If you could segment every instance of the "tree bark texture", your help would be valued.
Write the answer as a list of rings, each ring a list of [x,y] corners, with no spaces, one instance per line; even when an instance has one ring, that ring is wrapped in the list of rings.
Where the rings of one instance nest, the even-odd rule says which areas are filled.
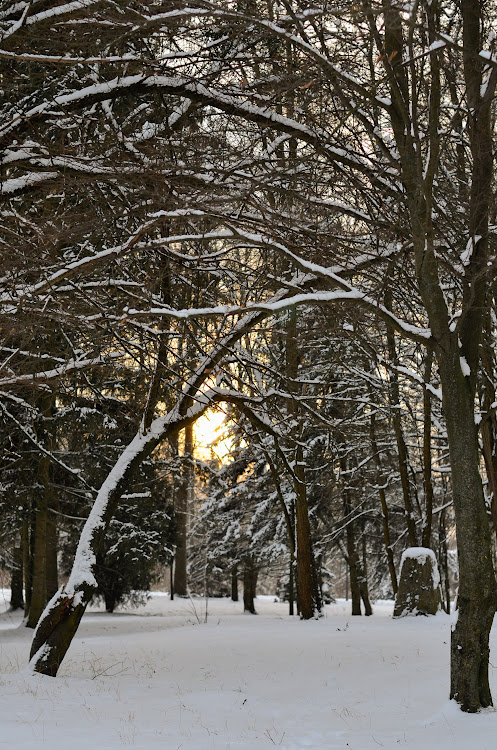
[[[244,611],[253,614],[257,614],[255,607],[255,601],[258,575],[258,571],[251,556],[246,557],[244,562],[243,583],[243,589]]]
[[[382,511],[382,525],[385,550],[392,587],[394,598],[398,589],[398,585],[390,534],[389,511],[387,503],[385,490],[386,480],[383,474],[381,459],[376,437],[376,420],[373,412],[370,419],[370,435],[373,454],[377,470],[377,480],[381,511]]]
[[[479,457],[477,435],[474,419],[473,394],[471,387],[457,365],[448,358],[441,358],[440,367],[442,377],[443,403],[447,426],[452,473],[453,498],[456,521],[459,567],[458,619],[451,638],[451,687],[450,696],[460,703],[463,710],[471,712],[492,705],[488,676],[489,646],[489,636],[497,603],[497,588],[491,554],[490,532],[479,469]],[[452,355],[459,365],[459,350]]]
[[[175,505],[174,514],[176,523],[177,545],[175,554],[174,575],[174,591],[177,596],[186,596],[188,592],[187,579],[187,564],[188,552],[187,548],[188,534],[189,500],[193,478],[192,469],[193,445],[193,426],[189,425],[184,432],[184,452],[182,464],[180,483],[175,494]]]
[[[10,609],[15,610],[24,608],[23,588],[23,564],[22,547],[20,544],[16,544],[13,549],[13,565],[11,573],[11,588]]]
[[[231,572],[231,600],[237,603],[239,599],[238,588],[238,566],[234,565]]]

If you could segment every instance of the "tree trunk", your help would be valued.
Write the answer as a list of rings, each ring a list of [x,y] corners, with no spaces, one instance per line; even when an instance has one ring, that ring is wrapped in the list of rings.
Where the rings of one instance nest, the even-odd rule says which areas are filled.
[[[422,534],[422,547],[431,548],[432,521],[433,509],[432,461],[431,456],[431,394],[425,386],[423,396],[423,412],[424,416],[423,433],[423,463],[425,504]],[[432,366],[433,352],[429,349],[426,356],[424,378],[426,383],[430,383]]]
[[[21,609],[24,607],[23,592],[23,565],[22,546],[18,544],[13,547],[13,565],[11,575],[11,588],[10,609],[13,610]]]
[[[231,574],[231,600],[234,602],[238,602],[239,598],[238,589],[238,566],[235,564],[232,569]]]
[[[174,593],[179,596],[186,596],[188,592],[187,585],[187,550],[189,506],[189,497],[191,493],[192,475],[193,439],[193,426],[189,425],[184,432],[184,454],[182,464],[182,470],[180,482],[175,495],[175,505],[174,514],[177,532],[177,542],[174,565]]]
[[[112,593],[108,592],[105,592],[104,599],[106,612],[111,613],[113,613],[115,609],[116,603],[115,598]]]
[[[295,556],[291,555],[289,565],[289,616],[294,616],[294,602],[295,598],[294,583],[294,557]]]
[[[402,425],[400,395],[398,376],[395,370],[390,374],[390,389],[391,415],[397,447],[400,478],[404,503],[405,515],[409,546],[413,547],[417,545],[416,528],[408,476],[408,453]],[[387,327],[387,340],[390,360],[394,366],[398,367],[398,361],[394,331]],[[388,289],[385,298],[385,307],[391,310],[391,293]]]
[[[243,589],[244,611],[252,614],[256,614],[255,605],[254,601],[256,596],[256,591],[258,575],[258,570],[255,566],[252,557],[247,557],[244,562]]]
[[[294,420],[298,425],[294,431],[293,438],[295,445],[295,459],[293,475],[293,482],[295,494],[295,514],[296,572],[299,606],[301,619],[310,619],[320,612],[322,608],[313,555],[307,496],[307,492],[301,434],[302,425],[297,402],[294,398],[288,398],[288,409]],[[297,393],[297,386],[299,353],[298,348],[296,310],[294,306],[289,312],[286,343],[286,373],[289,383],[289,389],[291,393]]]
[[[47,599],[51,599],[58,590],[58,561],[57,557],[58,553],[56,517],[54,513],[49,512],[47,517],[46,532],[46,581]]]
[[[47,603],[46,570],[46,563],[47,541],[46,535],[48,510],[47,496],[44,487],[38,489],[38,494],[36,498],[36,515],[34,523],[34,548],[32,564],[32,587],[30,605],[26,626],[30,628],[35,628],[42,613]],[[44,472],[40,471],[40,475],[48,471],[48,457],[44,456],[40,460],[43,465]]]
[[[443,393],[443,405],[447,427],[452,474],[453,498],[456,520],[459,566],[458,617],[451,639],[451,685],[450,696],[460,703],[463,710],[470,712],[492,705],[488,676],[489,636],[497,603],[497,588],[491,555],[490,531],[479,469],[479,455],[477,435],[474,418],[473,394],[469,383],[462,373],[459,361],[459,345],[454,342],[452,358],[443,355],[439,359]]]
[[[373,612],[369,596],[368,578],[367,557],[366,540],[365,525],[363,520],[362,527],[362,559],[359,572],[359,581],[360,593],[363,603],[365,612],[365,616],[371,616]]]
[[[32,590],[28,617],[26,626],[34,629],[49,599],[47,591],[47,540],[49,517],[49,506],[52,496],[51,458],[48,452],[53,449],[54,445],[53,427],[50,421],[53,417],[54,395],[50,393],[44,393],[39,399],[41,418],[38,427],[38,440],[46,446],[47,453],[43,453],[38,460],[38,485],[35,498],[34,547],[32,565]]]
[[[451,599],[450,598],[450,588],[448,562],[448,555],[447,540],[445,518],[445,510],[440,511],[439,528],[439,557],[441,564],[441,576],[443,581],[442,592],[445,588],[445,598],[444,607],[447,614],[450,614]]]
[[[385,487],[386,481],[382,471],[381,457],[379,451],[376,438],[375,415],[373,411],[370,422],[370,435],[374,458],[377,469],[377,480],[380,503],[382,514],[382,524],[385,549],[391,581],[393,595],[396,596],[398,588],[398,584],[391,541],[389,519],[389,512],[386,498]]]
[[[349,568],[349,575],[351,599],[352,609],[351,614],[354,616],[361,616],[361,595],[359,582],[358,563],[358,559],[355,536],[354,522],[349,520],[346,527],[346,533],[347,555],[346,561]],[[346,510],[346,517],[351,512]]]
[[[26,618],[28,616],[31,602],[32,582],[32,561],[31,538],[30,530],[32,525],[30,520],[24,520],[21,531],[22,537],[23,569],[24,577],[24,587],[25,595],[24,614]]]

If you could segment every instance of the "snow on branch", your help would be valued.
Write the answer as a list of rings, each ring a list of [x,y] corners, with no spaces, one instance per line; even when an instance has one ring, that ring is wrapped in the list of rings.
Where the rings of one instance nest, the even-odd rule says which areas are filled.
[[[110,359],[122,356],[120,352],[116,352],[90,359],[78,360],[71,360],[58,367],[49,370],[20,375],[14,375],[0,379],[0,387],[18,386],[21,385],[31,385],[56,379],[72,372],[100,365],[108,364]]]
[[[0,135],[4,135],[15,130],[26,122],[54,113],[54,105],[64,109],[119,97],[124,94],[141,93],[156,91],[178,95],[182,95],[225,112],[290,135],[310,144],[318,151],[324,154],[334,162],[338,162],[351,168],[369,174],[373,166],[372,161],[349,150],[335,147],[329,143],[330,134],[320,128],[312,128],[291,118],[280,114],[262,99],[259,105],[248,102],[246,93],[241,89],[232,88],[228,94],[200,82],[178,77],[137,74],[119,78],[85,87],[67,94],[57,96],[34,107],[26,112],[19,112],[0,129]]]

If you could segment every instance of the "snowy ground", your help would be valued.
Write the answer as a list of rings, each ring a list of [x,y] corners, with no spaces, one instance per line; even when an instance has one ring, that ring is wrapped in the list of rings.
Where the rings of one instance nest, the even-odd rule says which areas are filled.
[[[256,601],[260,616],[242,615],[238,604],[218,599],[209,601],[207,624],[204,601],[171,600],[158,592],[147,605],[139,610],[108,615],[95,609],[87,614],[56,680],[25,672],[31,632],[21,626],[19,615],[0,614],[0,746],[25,750],[47,746],[54,750],[104,750],[125,747],[182,750],[264,750],[274,746],[289,750],[368,750],[402,748],[414,750],[494,750],[497,734],[497,711],[489,710],[477,715],[464,715],[447,701],[450,622],[448,615],[391,620],[392,604],[377,604],[373,618],[352,618],[344,601],[328,607],[325,619],[306,623],[287,616],[287,606],[264,596]],[[491,669],[493,692],[497,700],[497,669]],[[0,589],[0,611],[6,607]],[[497,647],[494,633],[493,654]]]

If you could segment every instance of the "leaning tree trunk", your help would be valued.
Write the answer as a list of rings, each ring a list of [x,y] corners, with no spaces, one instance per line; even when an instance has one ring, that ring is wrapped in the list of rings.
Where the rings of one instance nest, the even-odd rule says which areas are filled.
[[[103,540],[120,498],[137,468],[159,443],[192,423],[204,413],[210,405],[221,398],[214,393],[199,400],[197,394],[214,367],[220,362],[231,345],[235,343],[258,321],[265,318],[266,312],[251,312],[242,318],[229,333],[219,339],[210,355],[206,357],[187,383],[177,403],[168,414],[149,423],[149,418],[145,419],[134,439],[124,450],[101,487],[81,535],[72,571],[67,584],[61,588],[47,605],[36,627],[30,654],[30,665],[33,670],[49,676],[55,676],[76,632],[85,610],[97,587],[93,571],[97,552]],[[287,291],[281,291],[274,299],[282,298]],[[152,413],[151,405],[147,412]]]
[[[120,498],[137,468],[166,434],[167,417],[155,421],[148,432],[143,434],[142,428],[125,450],[101,487],[81,535],[72,571],[67,584],[61,587],[45,608],[36,628],[30,652],[30,663],[33,670],[49,676],[55,676],[65,655],[88,604],[97,589],[97,583],[93,573],[96,557]]]

